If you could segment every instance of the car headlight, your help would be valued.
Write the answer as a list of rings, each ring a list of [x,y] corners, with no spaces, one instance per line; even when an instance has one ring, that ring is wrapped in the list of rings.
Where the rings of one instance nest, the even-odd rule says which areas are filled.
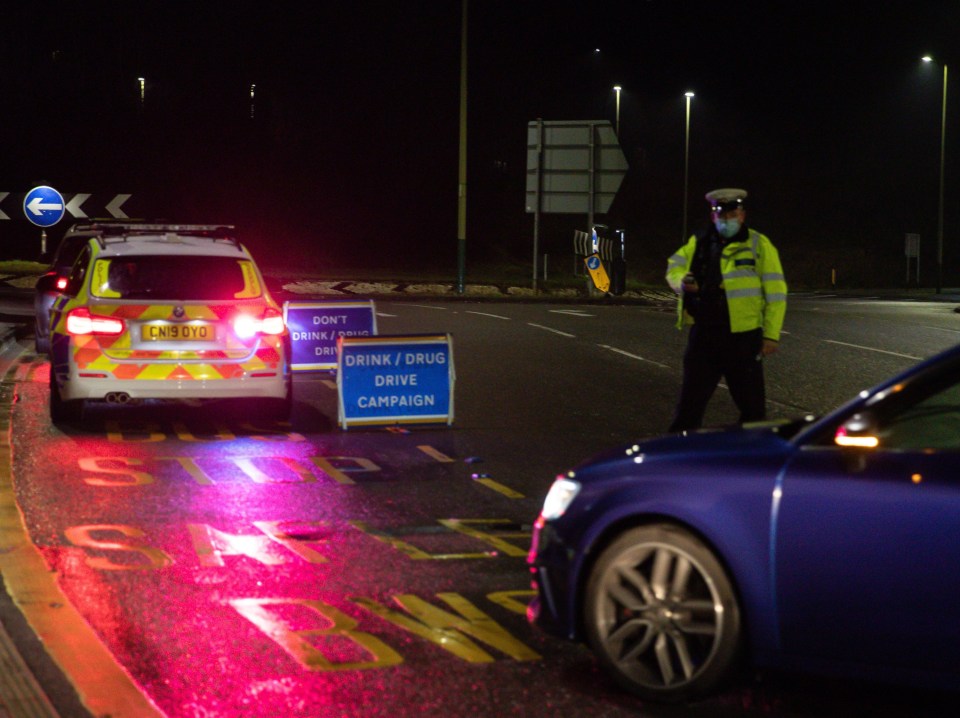
[[[541,513],[542,517],[547,520],[554,520],[560,518],[578,494],[581,488],[581,483],[565,477],[557,477],[547,494]]]

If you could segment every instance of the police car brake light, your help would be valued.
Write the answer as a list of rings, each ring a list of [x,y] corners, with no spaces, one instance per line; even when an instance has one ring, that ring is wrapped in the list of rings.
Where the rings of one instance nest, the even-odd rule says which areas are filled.
[[[238,314],[233,321],[234,332],[240,339],[248,339],[258,334],[277,335],[282,334],[285,329],[282,314],[272,307],[268,307],[261,318],[248,314]]]
[[[94,334],[99,335],[117,335],[122,334],[125,328],[122,320],[117,318],[97,315],[92,315],[86,307],[79,307],[70,311],[66,318],[66,331],[73,336]]]
[[[270,335],[279,335],[283,333],[285,329],[282,313],[272,307],[268,307],[265,312],[262,322],[261,332]]]
[[[66,289],[68,282],[68,278],[64,276],[59,276],[57,279],[55,286],[56,286],[56,289],[61,291]]]

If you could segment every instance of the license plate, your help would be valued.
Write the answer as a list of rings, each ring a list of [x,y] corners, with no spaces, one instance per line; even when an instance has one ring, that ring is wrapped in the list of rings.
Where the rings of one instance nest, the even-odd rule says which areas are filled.
[[[210,325],[168,324],[164,325],[144,325],[142,337],[149,341],[208,341],[214,339],[214,327]]]

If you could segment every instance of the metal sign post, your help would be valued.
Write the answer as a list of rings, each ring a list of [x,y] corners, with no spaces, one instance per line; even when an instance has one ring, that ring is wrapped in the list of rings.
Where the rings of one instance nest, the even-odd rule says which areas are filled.
[[[535,206],[534,215],[533,263],[532,288],[536,293],[538,279],[537,260],[539,249],[539,229],[541,209],[542,170],[543,160],[543,121],[539,118],[536,122],[537,141],[536,152],[536,165],[537,169],[534,194],[534,202]]]
[[[920,235],[916,233],[906,233],[905,238],[906,274],[906,281],[909,285],[910,269],[910,262],[911,258],[915,258],[916,270],[916,281],[918,287],[920,282],[919,255]]]

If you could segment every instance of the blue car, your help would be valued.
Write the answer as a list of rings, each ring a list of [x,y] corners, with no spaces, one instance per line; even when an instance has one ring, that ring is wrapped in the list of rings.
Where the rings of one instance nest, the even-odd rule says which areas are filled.
[[[609,451],[556,478],[536,524],[528,562],[537,594],[527,613],[531,622],[553,635],[588,642],[599,660],[620,685],[649,701],[689,701],[717,691],[743,666],[797,670],[950,689],[960,686],[960,345],[923,362],[821,418],[806,417],[794,422],[661,436]]]

